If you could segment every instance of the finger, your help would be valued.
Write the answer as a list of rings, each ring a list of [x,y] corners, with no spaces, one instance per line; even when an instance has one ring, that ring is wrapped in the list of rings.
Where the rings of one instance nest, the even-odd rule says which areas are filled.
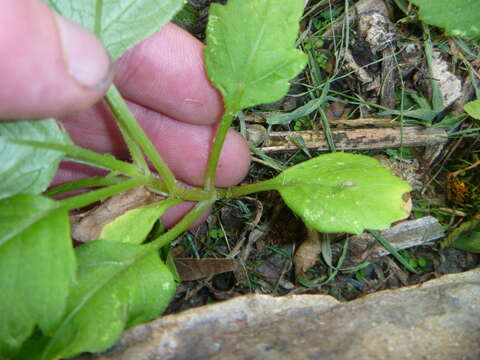
[[[154,144],[161,155],[178,178],[188,184],[196,186],[202,185],[206,167],[215,131],[215,127],[211,125],[195,125],[179,122],[156,112],[130,102],[129,106],[139,122]],[[127,153],[119,131],[111,119],[104,105],[99,105],[74,117],[66,119],[63,123],[77,145],[95,150],[102,153],[112,153],[119,157],[126,157]],[[243,179],[248,171],[250,162],[250,155],[248,147],[243,137],[235,131],[229,131],[219,160],[216,182],[217,186],[224,187],[235,185]],[[70,171],[69,179],[76,176],[75,171]]]
[[[124,55],[116,64],[116,75],[115,82],[124,96],[131,101],[162,113],[172,118],[194,124],[213,124],[219,120],[223,111],[223,105],[220,94],[210,83],[206,75],[203,63],[203,44],[181,28],[169,23],[153,36],[138,45]]]
[[[199,186],[203,184],[207,164],[215,134],[216,126],[208,125],[193,125],[176,121],[156,112],[134,104],[129,105],[139,121],[146,130],[159,152],[172,170],[179,179],[191,185]],[[244,138],[237,132],[230,130],[225,141],[218,164],[216,184],[221,187],[225,187],[235,185],[245,177],[248,171],[250,163],[250,153]]]
[[[4,119],[54,117],[74,112],[92,105],[99,100],[110,84],[112,73],[110,58],[101,44],[93,35],[79,25],[54,13],[40,0],[19,1],[15,0],[1,0],[0,5],[0,23],[4,31],[0,31],[0,74],[2,82],[0,89],[0,118]]]

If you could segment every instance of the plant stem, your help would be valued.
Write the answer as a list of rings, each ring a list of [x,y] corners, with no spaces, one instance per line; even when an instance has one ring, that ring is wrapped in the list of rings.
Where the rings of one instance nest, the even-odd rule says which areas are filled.
[[[176,238],[189,228],[210,206],[212,206],[215,200],[212,199],[198,202],[182,219],[180,222],[179,222],[167,232],[155,239],[151,242],[144,246],[150,250],[153,249],[159,249],[169,244]]]
[[[230,111],[226,111],[217,129],[213,145],[212,150],[209,157],[205,178],[204,185],[205,190],[210,192],[215,191],[215,187],[216,173],[218,162],[223,145],[227,134],[232,122],[234,118],[234,114]]]
[[[215,200],[216,198],[216,191],[206,191],[202,189],[195,188],[191,189],[185,188],[180,188],[180,189],[177,194],[177,197],[183,200],[190,201],[196,201]]]
[[[217,189],[218,199],[228,199],[237,198],[254,193],[264,191],[277,190],[282,185],[276,181],[276,177],[272,179],[270,179],[263,181],[254,183],[235,187],[226,189]]]
[[[176,196],[180,187],[176,184],[176,180],[172,172],[166,163],[161,157],[153,144],[138,123],[129,109],[124,100],[114,85],[112,85],[105,97],[108,104],[120,126],[124,128],[135,142],[142,148],[151,161],[155,168],[163,179],[171,195]]]
[[[177,197],[183,200],[190,201],[200,201],[213,199],[215,196],[215,192],[207,192],[202,189],[198,188],[188,188],[180,187],[177,191]],[[168,192],[165,186],[165,183],[160,179],[152,175],[149,185],[155,190],[161,193],[168,195]]]
[[[11,142],[21,145],[30,146],[52,150],[56,150],[64,153],[73,159],[83,161],[92,166],[95,166],[113,171],[130,176],[136,176],[141,175],[139,170],[135,166],[130,163],[118,160],[113,155],[96,153],[96,152],[73,145],[66,145],[55,143],[26,140],[15,140]]]
[[[95,13],[94,24],[93,32],[100,40],[102,39],[101,35],[102,29],[102,20],[103,4],[103,0],[97,0],[96,3]]]
[[[147,184],[151,178],[146,176],[144,177],[138,177],[127,180],[121,183],[75,196],[59,201],[59,206],[65,208],[69,211],[83,207],[108,197],[110,197],[118,193],[122,192],[140,185]]]
[[[88,188],[93,187],[99,187],[103,186],[114,185],[124,182],[126,179],[125,177],[115,176],[99,176],[77,179],[57,186],[49,190],[44,193],[45,196],[52,197],[64,193],[80,189]]]
[[[150,173],[150,168],[141,149],[135,141],[131,137],[126,129],[120,126],[120,131],[129,151],[133,164],[143,171],[145,173]]]

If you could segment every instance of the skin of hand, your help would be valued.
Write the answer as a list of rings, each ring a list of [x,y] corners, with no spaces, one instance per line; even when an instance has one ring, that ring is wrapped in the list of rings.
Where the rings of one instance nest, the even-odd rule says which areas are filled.
[[[216,127],[224,111],[221,96],[207,79],[202,56],[203,44],[179,27],[169,24],[153,35],[128,51],[114,65],[99,41],[83,27],[53,12],[41,0],[1,0],[0,5],[0,22],[6,31],[0,33],[0,75],[2,79],[0,90],[0,119],[10,120],[52,117],[59,118],[76,144],[103,153],[111,153],[122,159],[128,159],[128,151],[108,109],[101,99],[113,80],[136,117],[178,179],[188,185],[201,186]],[[229,131],[219,162],[216,183],[222,187],[233,186],[242,180],[248,171],[250,160],[249,150],[242,136],[234,131]],[[57,173],[54,184],[99,174],[99,170],[76,163],[63,163]],[[176,222],[193,204],[185,202],[169,210],[164,219],[167,226]]]

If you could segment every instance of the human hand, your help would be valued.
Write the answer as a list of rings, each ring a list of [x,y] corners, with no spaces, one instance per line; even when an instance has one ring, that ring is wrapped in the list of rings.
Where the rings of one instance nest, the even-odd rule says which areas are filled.
[[[174,25],[167,25],[154,35],[129,51],[112,67],[104,49],[92,35],[78,25],[52,13],[41,1],[30,0],[26,1],[5,0],[0,3],[0,22],[10,31],[0,34],[0,72],[3,82],[0,92],[0,118],[16,119],[21,118],[59,117],[76,144],[100,152],[112,153],[120,158],[128,157],[127,149],[115,124],[106,106],[102,103],[89,107],[99,100],[110,84],[113,69],[116,84],[140,123],[179,180],[191,185],[201,185],[216,125],[220,118],[223,108],[220,95],[210,84],[205,74],[202,56],[202,44],[187,33]],[[244,140],[238,133],[231,131],[227,137],[218,166],[217,186],[230,186],[239,182],[247,173],[250,160],[249,152]],[[64,163],[56,176],[55,183],[98,174],[98,170],[75,163]],[[171,210],[163,219],[167,225],[177,220],[191,204],[184,203]]]

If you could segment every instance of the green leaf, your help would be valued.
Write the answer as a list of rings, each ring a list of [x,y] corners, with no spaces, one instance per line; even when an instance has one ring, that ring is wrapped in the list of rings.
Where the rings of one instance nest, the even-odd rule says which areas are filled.
[[[160,259],[157,251],[150,251],[143,246],[100,240],[96,240],[75,249],[79,266],[78,281],[71,290],[64,319],[53,333],[43,353],[42,359],[49,359],[61,357],[70,357],[85,351],[94,352],[102,351],[113,345],[125,328],[153,319],[163,312],[168,305],[175,291],[175,285],[172,274]]]
[[[463,37],[480,37],[480,26],[479,22],[480,6],[480,1],[476,0],[412,0],[413,3],[420,7],[419,16],[421,20],[429,24],[444,28],[448,34]]]
[[[24,342],[20,351],[10,360],[26,360],[24,359],[33,360],[41,360],[41,352],[48,342],[48,338],[41,333],[41,332],[37,330]]]
[[[52,142],[45,142],[33,140],[21,140],[12,140],[11,142],[16,145],[21,146],[60,152],[65,155],[64,161],[73,161],[84,164],[118,172],[130,176],[137,176],[141,174],[141,171],[134,165],[130,163],[116,159],[113,155],[106,153],[97,153],[91,150],[77,146],[73,144],[64,144]]]
[[[464,109],[471,117],[475,119],[480,120],[480,99],[478,99],[467,103],[464,105]]]
[[[403,116],[415,119],[427,121],[425,122],[431,122],[438,114],[438,112],[433,110],[427,109],[417,109],[413,110],[402,111],[398,110],[393,110],[383,111],[378,114],[384,116],[392,115],[399,116]]]
[[[43,149],[23,146],[13,143],[14,140],[33,140],[64,144],[65,145],[71,144],[71,141],[66,133],[61,130],[55,120],[51,119],[46,120],[14,121],[4,121],[0,122],[0,199],[22,193],[34,194],[38,194],[42,192],[47,188],[54,176],[59,163],[63,156],[63,152],[47,149]]]
[[[420,274],[422,273],[417,270],[416,270],[414,265],[412,265],[411,260],[413,260],[412,258],[408,259],[401,255],[394,246],[390,244],[387,240],[383,238],[380,232],[372,231],[371,232],[372,236],[391,254],[408,270],[416,274]]]
[[[313,112],[319,109],[320,106],[325,102],[325,98],[317,98],[310,101],[304,105],[299,107],[293,111],[289,113],[281,114],[273,116],[267,119],[267,123],[271,125],[281,124],[284,125],[289,125],[291,121],[298,119],[302,117],[310,115]]]
[[[227,112],[235,114],[241,109],[263,103],[270,103],[278,100],[287,93],[289,86],[289,80],[298,74],[306,64],[307,56],[294,48],[300,20],[305,2],[301,0],[280,1],[276,0],[230,0],[227,5],[211,4],[210,15],[207,31],[207,45],[204,53],[207,72],[210,80],[222,93]]]
[[[158,219],[171,207],[179,203],[181,200],[165,200],[137,208],[126,212],[103,227],[99,237],[100,240],[107,240],[133,244],[139,244],[144,241]]]
[[[18,350],[23,341],[30,335],[36,324],[45,332],[50,331],[60,319],[65,308],[69,287],[74,280],[75,272],[75,258],[70,236],[68,212],[59,207],[55,201],[36,195],[18,195],[11,198],[0,200],[0,312],[1,316],[0,327],[0,358],[8,357]]]
[[[442,242],[442,248],[447,247],[447,246],[474,253],[480,254],[480,215],[477,215],[474,219],[465,222],[451,232]]]
[[[365,229],[387,229],[390,224],[406,215],[403,205],[402,195],[411,190],[408,184],[391,174],[390,170],[382,165],[375,159],[367,156],[342,153],[332,153],[309,160],[287,169],[278,176],[269,181],[274,184],[288,206],[298,215],[302,218],[306,225],[322,232],[345,232],[359,234]]]
[[[88,0],[77,1],[73,0],[46,0],[47,4],[59,13],[79,23],[97,35],[106,47],[113,59],[117,59],[126,51],[142,40],[150,36],[171,19],[183,6],[183,0]]]

